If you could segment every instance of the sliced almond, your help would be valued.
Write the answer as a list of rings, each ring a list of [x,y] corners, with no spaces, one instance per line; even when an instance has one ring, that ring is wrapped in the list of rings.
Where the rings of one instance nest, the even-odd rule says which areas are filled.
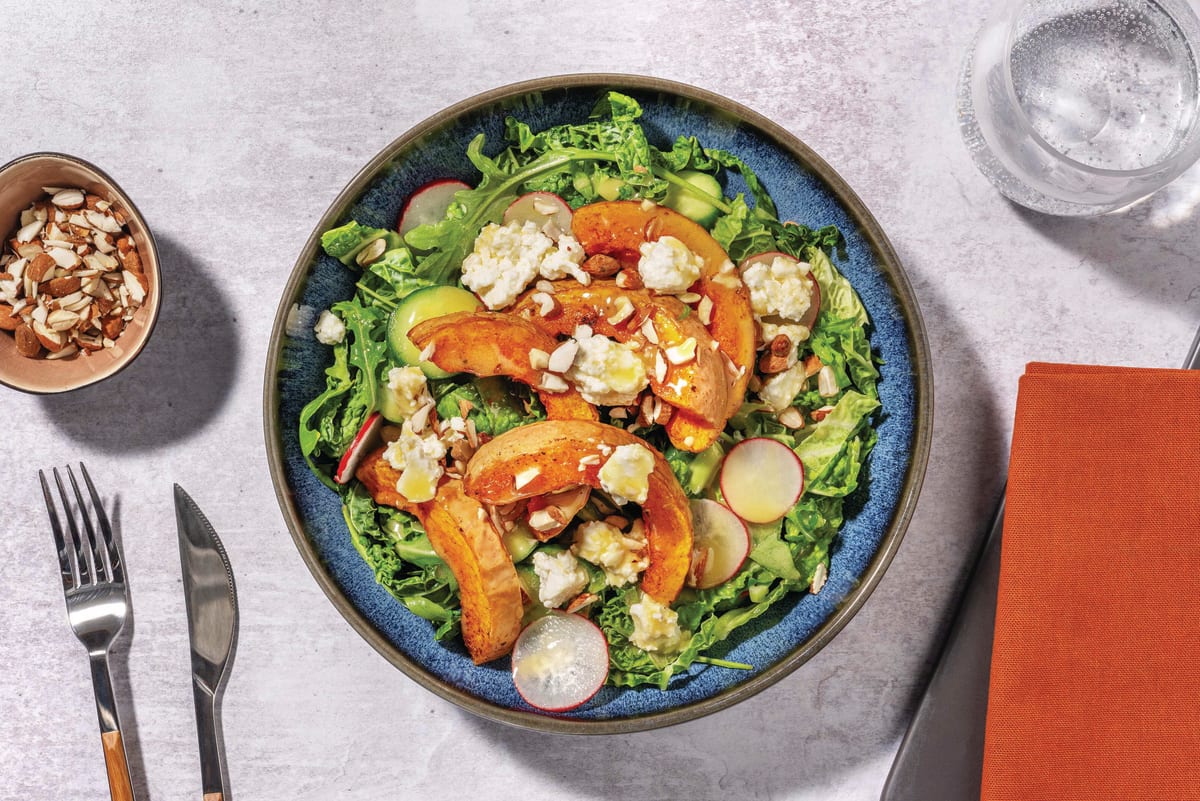
[[[65,209],[76,209],[82,207],[85,201],[84,193],[78,189],[62,189],[52,196],[51,201],[55,206]]]
[[[144,300],[146,296],[146,292],[141,282],[136,274],[127,270],[123,272],[124,278],[124,284],[123,289],[127,290],[130,297],[135,304],[141,304]]]
[[[688,337],[682,342],[665,349],[665,354],[668,361],[674,365],[680,365],[685,364],[694,360],[696,355],[697,343],[694,337]]]
[[[780,423],[790,429],[801,429],[805,427],[804,419],[802,414],[795,406],[788,406],[778,414],[777,418]]]
[[[26,323],[22,323],[16,328],[14,332],[16,348],[20,355],[29,358],[36,358],[40,353],[42,348],[41,344],[31,326]]]
[[[66,358],[75,354],[78,352],[78,348],[76,344],[72,342],[67,344],[57,351],[49,353],[46,357],[47,360],[53,360]]]
[[[127,271],[142,273],[142,269],[140,257],[136,249],[132,249],[124,252],[118,252],[118,258],[122,267]]]
[[[121,233],[121,225],[116,218],[107,214],[91,210],[87,210],[84,215],[91,227],[103,231],[110,233]]]
[[[56,298],[62,298],[80,290],[82,283],[81,279],[77,277],[59,277],[51,280],[42,285],[42,289],[46,294]]]
[[[577,341],[569,339],[558,346],[553,353],[551,353],[548,360],[547,369],[555,373],[565,373],[572,365],[579,349],[579,345]]]
[[[41,220],[34,219],[33,221],[21,227],[15,235],[16,241],[20,243],[26,243],[30,242],[41,233],[45,223]]]
[[[837,379],[833,370],[830,366],[824,365],[818,373],[818,393],[823,397],[832,397],[838,394],[839,390]]]
[[[643,336],[652,344],[659,345],[659,339],[658,334],[651,319],[647,319],[642,325],[640,329]]]
[[[10,331],[14,331],[22,324],[20,319],[15,313],[13,306],[6,304],[0,304],[0,330]]]
[[[665,383],[668,368],[661,349],[655,351],[655,378],[658,384]]]
[[[539,388],[545,391],[553,393],[560,393],[569,390],[569,385],[562,377],[550,372],[543,373],[539,384]]]
[[[65,339],[61,333],[52,329],[46,324],[36,320],[31,324],[35,335],[42,346],[52,353],[61,350],[65,343]]]
[[[80,320],[80,316],[78,313],[64,309],[60,309],[49,312],[46,323],[47,327],[56,332],[64,332],[74,327]]]
[[[36,282],[42,281],[56,266],[56,262],[50,255],[40,252],[29,261],[25,276],[29,281]]]
[[[118,314],[117,316],[110,316],[103,318],[101,326],[105,338],[115,340],[119,335],[123,327],[121,318]]]
[[[560,306],[551,293],[543,292],[535,292],[530,296],[531,302],[538,304],[538,312],[541,317],[546,318],[550,317]]]
[[[550,354],[540,349],[534,348],[529,351],[529,362],[532,369],[537,370],[545,370],[549,365]]]
[[[359,266],[367,266],[380,258],[385,252],[387,245],[386,240],[382,237],[374,240],[361,249],[354,259]],[[122,242],[128,238],[124,238],[118,241],[118,250],[123,253],[130,251],[121,248]]]
[[[642,289],[643,283],[640,274],[634,270],[628,269],[623,269],[617,275],[615,281],[618,287],[626,289]]]
[[[69,247],[48,247],[46,252],[53,260],[57,266],[70,269],[73,268],[80,263],[80,257]]]
[[[635,313],[635,307],[628,297],[621,295],[615,299],[613,313],[607,317],[607,321],[612,325],[619,325],[629,319]]]

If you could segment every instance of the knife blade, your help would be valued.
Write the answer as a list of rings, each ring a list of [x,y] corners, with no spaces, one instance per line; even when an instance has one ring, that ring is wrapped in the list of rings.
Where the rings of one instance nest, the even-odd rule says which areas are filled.
[[[203,795],[204,801],[223,801],[229,793],[220,722],[220,698],[236,645],[238,618],[236,591],[233,575],[225,550],[212,526],[189,495],[176,483],[174,491],[181,564],[191,648],[192,681],[198,733]]]
[[[980,796],[985,725],[995,612],[998,587],[1004,504],[1002,499],[969,579],[937,665],[900,746],[881,795],[881,801],[959,801]],[[1200,334],[1198,329],[1182,368],[1200,370]]]

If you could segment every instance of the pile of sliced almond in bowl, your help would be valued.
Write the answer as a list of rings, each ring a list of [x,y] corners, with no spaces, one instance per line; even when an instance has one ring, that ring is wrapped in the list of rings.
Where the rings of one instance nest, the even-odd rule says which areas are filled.
[[[13,332],[17,352],[26,358],[54,360],[75,358],[113,347],[139,308],[146,304],[151,287],[124,211],[108,199],[76,187],[42,187],[45,195],[20,213],[19,226],[6,240],[0,260],[0,330]]]

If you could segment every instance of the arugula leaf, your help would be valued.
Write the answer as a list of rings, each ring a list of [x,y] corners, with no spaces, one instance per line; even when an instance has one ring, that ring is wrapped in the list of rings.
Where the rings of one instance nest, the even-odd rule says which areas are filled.
[[[376,239],[383,238],[387,244],[387,248],[392,249],[402,245],[399,234],[394,231],[363,226],[353,220],[341,226],[330,230],[322,234],[321,241],[322,247],[327,254],[348,266],[355,265],[355,258],[361,250]]]

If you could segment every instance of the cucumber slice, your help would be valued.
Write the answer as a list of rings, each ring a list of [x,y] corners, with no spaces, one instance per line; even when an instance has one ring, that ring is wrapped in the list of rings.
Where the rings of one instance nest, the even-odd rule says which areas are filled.
[[[473,293],[455,286],[434,286],[420,289],[406,296],[392,314],[388,322],[387,335],[388,348],[393,358],[403,364],[418,366],[428,378],[445,378],[451,375],[429,362],[422,362],[418,350],[408,337],[409,330],[420,322],[455,312],[481,309],[481,303]]]
[[[602,179],[595,184],[597,193],[603,198],[608,201],[613,201],[619,199],[621,190],[626,183],[620,178],[609,176]]]
[[[710,447],[695,456],[690,465],[691,470],[686,489],[690,495],[699,496],[706,490],[716,476],[725,454],[724,447],[718,442],[714,442]]]
[[[719,201],[723,198],[723,190],[715,177],[707,173],[689,170],[678,173],[693,189],[672,184],[668,188],[664,204],[707,228],[715,221],[719,211],[716,206],[704,199],[707,196]]]
[[[502,541],[514,564],[519,563],[531,554],[537,547],[539,543],[533,536],[526,524],[522,520],[514,528],[502,535]]]

